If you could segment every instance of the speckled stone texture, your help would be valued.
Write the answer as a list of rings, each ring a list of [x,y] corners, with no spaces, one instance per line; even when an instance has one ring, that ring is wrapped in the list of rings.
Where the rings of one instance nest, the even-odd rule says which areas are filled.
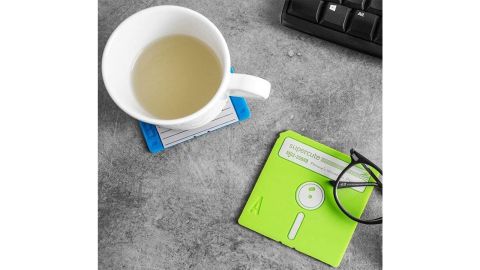
[[[99,109],[98,124],[99,146],[99,228],[99,269],[332,269],[328,265],[302,254],[238,225],[237,220],[279,132],[292,129],[330,146],[346,152],[353,147],[379,165],[382,159],[382,60],[322,40],[285,27],[279,23],[283,0],[144,1],[100,0],[99,5]],[[125,18],[144,8],[162,4],[174,4],[191,8],[203,14],[215,23],[223,34],[231,51],[232,63],[238,72],[261,76],[272,83],[271,97],[265,102],[249,100],[252,116],[248,121],[230,126],[174,147],[154,156],[148,152],[142,138],[136,121],[121,111],[113,102],[106,91],[100,73],[101,54],[109,35]],[[340,269],[378,269],[382,267],[382,226],[359,225],[341,264]]]

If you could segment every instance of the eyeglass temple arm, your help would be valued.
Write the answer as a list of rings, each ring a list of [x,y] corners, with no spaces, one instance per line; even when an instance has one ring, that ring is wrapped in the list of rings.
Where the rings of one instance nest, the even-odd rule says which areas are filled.
[[[381,189],[383,186],[382,182],[377,178],[377,177],[370,169],[369,167],[362,163],[361,165],[363,166],[365,170],[367,170],[368,173],[373,177],[375,181]]]
[[[373,186],[377,186],[379,185],[375,182],[340,182],[338,186],[339,189],[343,188],[356,187]],[[336,181],[335,180],[331,180],[330,183],[334,186],[336,185]]]
[[[372,172],[370,168],[363,163],[365,163],[369,164],[371,166],[381,174],[383,174],[381,169],[368,159],[353,149],[351,149],[350,152],[352,160],[360,162],[362,166],[374,179],[377,183],[380,188],[384,187],[383,186],[382,182],[379,180],[375,173]]]

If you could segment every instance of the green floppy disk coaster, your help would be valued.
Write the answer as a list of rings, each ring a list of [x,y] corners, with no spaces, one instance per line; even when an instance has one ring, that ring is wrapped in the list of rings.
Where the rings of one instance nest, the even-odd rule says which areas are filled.
[[[286,131],[280,134],[270,154],[247,202],[238,220],[239,224],[296,250],[336,267],[340,264],[356,227],[357,223],[342,213],[335,202],[333,195],[333,188],[329,182],[337,177],[350,161],[350,157],[345,154],[292,131]],[[361,188],[351,188],[350,194],[352,205],[348,210],[353,210],[353,214],[359,217],[365,208],[372,189]],[[355,181],[370,181],[369,177],[360,177]]]

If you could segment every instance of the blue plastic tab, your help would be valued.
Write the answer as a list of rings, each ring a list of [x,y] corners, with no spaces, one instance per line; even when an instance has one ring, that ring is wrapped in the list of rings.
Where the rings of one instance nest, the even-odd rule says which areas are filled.
[[[139,125],[146,143],[148,148],[150,152],[155,153],[157,153],[165,149],[162,143],[156,127],[155,125],[150,124],[139,121]]]
[[[247,104],[245,99],[242,97],[230,96],[230,98],[236,112],[239,121],[243,121],[250,118],[251,116],[250,111]],[[234,73],[235,71],[234,67],[232,66],[230,70],[231,73]]]
[[[239,121],[243,121],[250,118],[251,116],[251,114],[245,99],[242,97],[230,96],[230,99],[233,105]]]

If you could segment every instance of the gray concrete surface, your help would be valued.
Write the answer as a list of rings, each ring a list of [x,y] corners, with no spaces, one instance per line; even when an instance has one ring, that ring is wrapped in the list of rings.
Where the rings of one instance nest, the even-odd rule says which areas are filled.
[[[269,80],[273,86],[271,96],[267,102],[249,101],[253,117],[246,122],[228,127],[174,147],[158,155],[152,155],[147,151],[136,121],[125,114],[114,104],[106,91],[99,71],[98,93],[99,177],[99,223],[98,227],[99,269],[330,269],[328,265],[293,250],[238,225],[236,221],[279,132],[292,129],[342,151],[348,151],[352,146],[381,166],[382,155],[382,92],[381,88],[382,68],[381,60],[307,35],[281,26],[278,20],[284,0],[147,1],[99,0],[99,69],[102,52],[108,37],[120,22],[135,12],[150,6],[165,4],[175,4],[191,8],[210,18],[224,35],[231,51],[232,62],[238,72],[257,75]],[[359,225],[339,269],[378,269],[382,267],[382,226]]]

